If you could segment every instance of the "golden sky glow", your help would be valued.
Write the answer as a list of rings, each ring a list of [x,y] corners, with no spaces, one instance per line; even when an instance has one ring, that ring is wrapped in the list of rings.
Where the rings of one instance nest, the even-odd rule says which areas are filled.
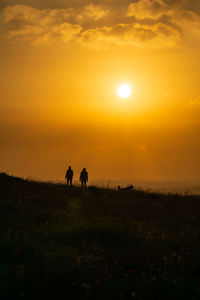
[[[91,179],[120,179],[124,180],[139,179],[165,180],[184,179],[197,180],[200,175],[200,78],[200,0],[114,0],[104,1],[56,0],[0,0],[0,92],[0,169],[17,175],[37,177],[43,179],[62,179],[67,165],[71,164],[77,178],[79,171],[86,166]],[[119,98],[117,91],[122,83],[127,83],[131,89],[131,95],[124,100]]]

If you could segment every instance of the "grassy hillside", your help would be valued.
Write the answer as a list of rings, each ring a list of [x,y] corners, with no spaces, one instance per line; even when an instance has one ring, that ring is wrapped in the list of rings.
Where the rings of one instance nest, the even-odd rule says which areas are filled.
[[[0,174],[0,297],[12,299],[36,299],[40,297],[62,299],[146,299],[150,300],[177,299],[200,299],[200,196],[161,195],[139,191],[126,192],[93,187],[82,189],[78,187],[68,188],[64,185],[32,182]]]

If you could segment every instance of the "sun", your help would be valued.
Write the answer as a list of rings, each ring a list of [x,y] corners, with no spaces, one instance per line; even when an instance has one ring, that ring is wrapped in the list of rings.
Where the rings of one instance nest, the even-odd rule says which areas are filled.
[[[129,85],[127,84],[123,84],[119,86],[117,91],[119,96],[122,98],[128,98],[131,94],[131,89]]]

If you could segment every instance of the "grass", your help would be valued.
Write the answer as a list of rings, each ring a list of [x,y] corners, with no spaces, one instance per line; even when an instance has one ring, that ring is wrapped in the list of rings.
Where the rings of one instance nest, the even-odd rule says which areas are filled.
[[[40,183],[12,177],[5,174],[0,175],[0,298],[15,299],[35,299],[39,297],[63,299],[147,299],[151,300],[172,299],[200,299],[200,196],[193,196],[165,195],[135,190],[131,192],[119,191],[103,188],[91,187],[84,189],[77,187],[68,188],[61,184]]]

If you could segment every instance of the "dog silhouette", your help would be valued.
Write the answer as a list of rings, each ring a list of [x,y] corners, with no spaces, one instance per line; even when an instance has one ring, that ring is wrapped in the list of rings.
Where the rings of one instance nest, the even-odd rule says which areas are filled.
[[[134,188],[134,186],[133,185],[129,185],[129,186],[122,188],[119,186],[118,185],[118,190],[129,191],[133,190]]]

